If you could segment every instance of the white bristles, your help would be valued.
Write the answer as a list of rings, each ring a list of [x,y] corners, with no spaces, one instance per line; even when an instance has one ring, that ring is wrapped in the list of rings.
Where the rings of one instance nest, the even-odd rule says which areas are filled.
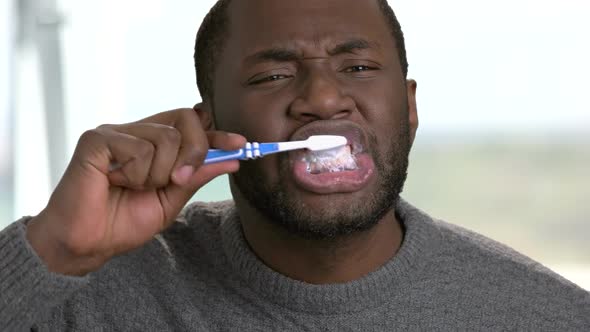
[[[294,141],[282,142],[278,143],[278,151],[287,151],[299,149],[308,149],[313,151],[324,150],[330,149],[346,145],[348,140],[343,136],[331,135],[316,135],[314,136],[310,136],[307,140],[301,141]]]
[[[343,146],[347,144],[347,140],[344,136],[330,135],[317,135],[315,136],[311,136],[306,140],[307,144],[307,149],[314,151],[332,149],[338,147]]]

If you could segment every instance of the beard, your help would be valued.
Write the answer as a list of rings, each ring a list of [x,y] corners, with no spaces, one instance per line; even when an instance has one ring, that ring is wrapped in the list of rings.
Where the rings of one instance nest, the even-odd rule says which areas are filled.
[[[407,117],[400,125],[397,131],[397,135],[393,135],[390,141],[389,148],[383,156],[377,153],[377,139],[373,136],[369,136],[368,151],[373,157],[377,171],[377,181],[376,188],[368,195],[355,201],[338,204],[331,204],[325,208],[312,210],[289,193],[283,181],[269,184],[263,170],[259,167],[257,162],[248,162],[241,164],[239,172],[232,174],[233,181],[246,200],[270,222],[281,227],[291,235],[310,240],[328,240],[366,231],[376,225],[396,204],[402,191],[407,176],[408,160],[411,146],[409,125]],[[279,154],[279,179],[285,179],[289,170],[288,154]]]

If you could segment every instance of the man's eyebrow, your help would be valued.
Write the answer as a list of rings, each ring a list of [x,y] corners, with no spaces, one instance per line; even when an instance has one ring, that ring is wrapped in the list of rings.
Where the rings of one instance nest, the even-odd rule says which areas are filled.
[[[334,47],[328,52],[331,56],[336,55],[347,53],[353,53],[357,50],[361,50],[373,48],[379,48],[378,44],[370,42],[364,39],[354,39],[348,40],[338,44]]]
[[[260,51],[246,57],[245,60],[246,63],[251,63],[268,61],[283,62],[289,62],[299,60],[302,56],[293,50],[285,48],[275,47],[277,48],[271,48]]]

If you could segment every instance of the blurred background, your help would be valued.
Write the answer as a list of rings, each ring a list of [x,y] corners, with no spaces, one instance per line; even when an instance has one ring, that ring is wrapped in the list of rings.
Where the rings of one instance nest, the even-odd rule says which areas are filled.
[[[470,228],[519,250],[590,291],[590,175],[590,43],[586,33],[590,30],[590,2],[582,0],[516,0],[476,1],[472,0],[390,1],[405,31],[411,76],[417,80],[420,127],[412,155],[404,197],[433,216]],[[130,122],[164,110],[194,105],[199,99],[192,62],[193,44],[198,25],[214,1],[114,0],[0,0],[0,229],[23,215],[34,215],[42,209],[68,161],[81,132],[101,124]],[[226,177],[220,177],[198,193],[193,199],[207,201],[230,198]]]

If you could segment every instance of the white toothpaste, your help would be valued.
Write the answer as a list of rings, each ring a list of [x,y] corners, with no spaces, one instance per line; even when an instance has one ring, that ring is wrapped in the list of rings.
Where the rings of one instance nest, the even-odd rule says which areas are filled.
[[[314,174],[330,172],[339,172],[347,170],[354,170],[358,168],[355,157],[351,152],[351,147],[348,145],[332,149],[319,151],[308,151],[302,161],[306,162],[308,172]]]

